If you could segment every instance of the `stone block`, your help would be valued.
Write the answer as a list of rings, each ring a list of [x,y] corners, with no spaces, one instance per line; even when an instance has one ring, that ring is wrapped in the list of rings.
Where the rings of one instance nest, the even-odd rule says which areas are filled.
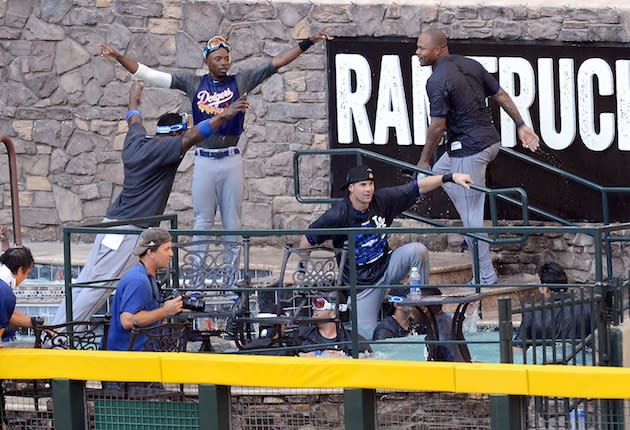
[[[78,130],[77,129],[70,139],[66,148],[66,152],[70,155],[73,156],[85,153],[89,153],[95,150],[104,150],[109,148],[108,140],[103,137],[95,135],[94,133],[88,133]]]
[[[116,4],[118,14],[146,17],[160,17],[162,14],[162,5],[156,1],[151,1],[139,3],[136,1],[131,0],[127,1],[123,0],[119,0]]]
[[[293,177],[293,153],[288,151],[285,152],[277,153],[268,159],[265,168],[265,172],[267,176],[280,176]]]
[[[302,3],[286,3],[276,9],[277,15],[281,22],[286,26],[290,28],[294,28],[297,24],[307,16],[310,8],[310,4]]]
[[[212,35],[221,33],[219,25],[223,16],[223,11],[221,6],[217,3],[208,3],[204,4],[184,2],[182,6],[182,29],[194,40],[198,42],[207,41]]]
[[[84,88],[84,101],[90,105],[98,105],[103,93],[102,87],[99,82],[95,79],[90,79],[87,83]]]
[[[27,207],[31,207],[32,206],[33,198],[33,193],[30,191],[22,191],[18,194],[19,204],[21,208]]]
[[[109,199],[98,199],[96,200],[87,201],[82,203],[84,217],[89,218],[102,218],[106,213],[110,204]]]
[[[50,162],[50,173],[60,173],[65,171],[65,167],[70,159],[70,157],[64,151],[59,149],[54,149],[51,155]]]
[[[268,229],[273,228],[271,205],[248,202],[243,202],[242,211],[242,224],[244,229],[245,228]]]
[[[32,156],[25,156],[21,157],[21,171],[27,172],[31,175],[36,176],[47,177],[49,170],[49,164],[50,156],[43,154],[39,154]]]
[[[28,58],[29,68],[32,72],[51,72],[53,67],[55,48],[55,43],[53,42],[37,41],[39,42],[33,44],[32,51],[32,55]]]
[[[367,5],[363,4],[354,4],[350,6],[349,15],[352,17],[352,21],[357,24],[359,33],[359,35],[372,35],[377,33],[382,27],[386,11],[386,7],[381,4],[371,4]]]
[[[350,7],[345,5],[331,4],[314,4],[310,14],[311,18],[322,23],[348,23],[352,22],[350,15]],[[337,33],[330,33],[337,35]]]
[[[33,125],[33,121],[29,120],[16,120],[12,122],[12,127],[16,135],[21,139],[30,141],[32,138]],[[3,134],[0,130],[0,134]]]
[[[25,175],[26,183],[26,189],[32,191],[51,191],[51,185],[48,178],[45,176],[37,176]]]
[[[527,35],[533,39],[556,39],[561,32],[562,28],[561,24],[554,21],[548,18],[542,18],[533,22],[528,22],[527,26],[522,29]]]
[[[589,31],[584,29],[562,29],[557,37],[558,40],[565,41],[589,41]],[[550,40],[556,37],[548,37]]]
[[[282,101],[284,97],[283,76],[279,74],[274,74],[261,85],[261,89],[264,100],[268,102],[273,102]]]
[[[249,181],[250,196],[253,194],[262,194],[265,196],[280,196],[288,194],[290,189],[291,181],[289,178],[279,177],[268,177]]]
[[[589,41],[600,42],[624,42],[628,40],[627,34],[624,25],[596,24],[590,25],[588,30],[589,34]]]
[[[297,91],[306,91],[306,73],[302,71],[290,71],[292,72],[287,72],[283,74],[285,88],[290,90]]]
[[[150,33],[165,35],[171,35],[176,34],[179,28],[179,21],[172,19],[154,18],[150,18],[148,24],[148,29]]]
[[[66,34],[61,26],[54,24],[49,24],[31,14],[22,33],[22,37],[26,40],[63,40]]]
[[[186,33],[181,31],[176,34],[175,42],[176,40],[176,46],[175,61],[177,67],[188,68],[194,68],[201,67],[203,63],[203,59],[201,55],[198,56],[190,53],[200,52],[202,44],[199,43],[193,39]]]
[[[99,198],[100,196],[98,189],[98,185],[95,183],[88,184],[79,186],[79,194],[83,200],[94,200]]]
[[[60,75],[68,71],[75,69],[91,60],[91,56],[86,49],[72,39],[64,39],[57,44],[54,63],[56,72]]]
[[[517,22],[500,19],[494,19],[493,24],[492,30],[493,36],[499,39],[519,39],[522,35],[521,26]]]
[[[275,9],[273,4],[269,2],[257,3],[255,8],[250,3],[243,2],[230,2],[224,6],[224,16],[229,20],[238,22],[239,21],[252,21],[267,20],[275,18]]]
[[[100,8],[109,8],[112,6],[113,0],[96,0],[95,7]]]
[[[74,70],[64,74],[60,77],[59,82],[60,87],[64,90],[66,94],[71,94],[84,91],[84,87],[81,74],[79,70]]]
[[[32,199],[31,206],[39,208],[55,208],[54,194],[50,191],[36,191],[32,193]]]
[[[83,219],[83,208],[81,204],[81,200],[78,195],[65,188],[54,186],[53,191],[55,198],[55,205],[57,208],[57,213],[61,222],[80,221]]]
[[[70,160],[66,166],[66,172],[69,174],[84,176],[87,175],[92,175],[96,174],[97,166],[96,154],[90,152],[82,153],[77,155]]]
[[[40,17],[45,21],[51,23],[59,23],[63,18],[71,9],[73,5],[73,0],[42,0],[41,7]]]
[[[7,92],[9,103],[15,106],[20,107],[24,107],[29,106],[33,104],[39,100],[38,96],[31,90],[24,85],[18,82],[10,81],[7,87]]]
[[[32,13],[34,4],[34,0],[7,0],[4,17],[4,24],[9,27],[22,28]]]
[[[122,83],[117,81],[113,81],[106,85],[100,103],[103,106],[127,106],[129,99],[129,85],[126,83]]]
[[[109,121],[93,120],[91,123],[91,131],[104,136],[109,136],[113,135],[116,131],[118,125],[118,121]]]
[[[168,203],[173,210],[178,211],[190,210],[192,207],[192,201],[190,193],[176,193],[174,192],[169,195]]]
[[[46,226],[58,226],[62,222],[55,211],[51,211],[50,208],[27,208],[21,208],[21,219],[22,227],[33,227],[39,229]],[[59,208],[58,204],[56,208]]]

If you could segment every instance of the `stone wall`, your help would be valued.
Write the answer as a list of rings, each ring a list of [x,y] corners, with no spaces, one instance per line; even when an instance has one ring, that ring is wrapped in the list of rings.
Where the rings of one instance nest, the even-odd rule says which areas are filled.
[[[204,73],[200,48],[210,34],[225,34],[233,47],[233,71],[273,56],[320,27],[326,27],[332,36],[374,36],[395,35],[413,37],[428,26],[442,27],[452,38],[483,38],[576,41],[628,41],[630,19],[626,8],[590,5],[570,8],[557,1],[535,4],[476,6],[467,1],[352,4],[348,2],[253,2],[153,0],[145,2],[126,0],[0,0],[0,133],[11,137],[17,149],[23,235],[26,240],[59,240],[62,225],[90,223],[100,219],[120,189],[123,177],[120,153],[126,128],[125,116],[130,76],[119,66],[97,56],[100,42],[107,42],[140,62],[167,71],[186,69]],[[327,147],[327,86],[325,48],[318,44],[259,87],[250,97],[253,107],[247,117],[246,132],[239,145],[247,148],[244,158],[245,185],[244,227],[270,228],[303,227],[324,207],[298,204],[292,196],[292,151]],[[193,225],[190,193],[193,157],[189,152],[181,166],[167,210],[179,214],[183,228]],[[142,108],[151,132],[153,120],[167,111],[191,107],[181,94],[175,91],[146,88]],[[327,166],[324,162],[304,165],[303,178],[316,193],[328,193]],[[0,223],[11,223],[11,215],[7,159],[0,159]]]

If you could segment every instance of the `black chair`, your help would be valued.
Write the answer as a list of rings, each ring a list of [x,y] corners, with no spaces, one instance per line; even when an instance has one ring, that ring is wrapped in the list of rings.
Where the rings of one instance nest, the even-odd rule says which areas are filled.
[[[132,329],[128,351],[135,351],[134,345],[139,337],[144,338],[142,345],[144,351],[163,352],[185,352],[190,333],[191,324],[188,322],[170,322],[148,327],[139,327],[136,323]]]
[[[70,349],[87,350],[107,349],[107,340],[111,318],[110,314],[100,318],[94,318],[88,321],[75,321],[54,325],[34,324],[33,330],[35,335],[35,339],[34,348]]]
[[[286,333],[287,339],[282,339],[280,343],[293,344],[296,340],[290,336],[295,337],[300,326],[314,323],[322,320],[311,318],[310,299],[322,295],[337,294],[337,304],[345,303],[347,295],[343,285],[343,272],[347,257],[347,248],[335,248],[319,246],[310,248],[297,248],[288,243],[284,250],[278,277],[266,287],[278,288],[278,290],[258,291],[258,302],[261,313],[265,313],[265,317],[256,315],[240,317],[236,319],[235,341],[238,349],[248,349],[247,343],[251,341],[250,332],[246,330],[245,324],[252,324],[256,323],[275,327],[278,333]],[[341,323],[338,311],[336,320]]]

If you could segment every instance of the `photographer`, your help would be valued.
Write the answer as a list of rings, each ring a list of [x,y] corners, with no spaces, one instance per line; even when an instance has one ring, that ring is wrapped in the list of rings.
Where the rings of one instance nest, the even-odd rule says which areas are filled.
[[[158,270],[168,267],[172,255],[172,239],[169,233],[161,228],[148,228],[142,232],[133,253],[139,257],[139,262],[129,270],[119,282],[112,307],[112,317],[107,346],[109,350],[127,351],[130,344],[131,330],[135,324],[141,327],[151,326],[166,318],[176,315],[182,310],[183,305],[181,296],[165,301],[160,307],[160,293],[155,276]],[[142,351],[146,338],[141,335],[136,338],[132,350]]]

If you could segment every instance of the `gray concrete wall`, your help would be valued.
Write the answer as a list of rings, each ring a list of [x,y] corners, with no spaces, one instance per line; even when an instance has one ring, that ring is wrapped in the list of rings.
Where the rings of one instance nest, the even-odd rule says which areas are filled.
[[[106,42],[145,64],[168,71],[187,69],[204,73],[200,48],[209,35],[220,33],[226,35],[233,47],[233,71],[272,56],[318,28],[326,26],[333,36],[372,36],[395,35],[413,37],[429,25],[441,27],[453,38],[483,38],[574,41],[629,41],[629,5],[609,7],[601,1],[576,2],[574,7],[562,6],[563,2],[494,2],[479,6],[469,1],[376,3],[271,1],[250,2],[153,0],[149,1],[103,0],[0,0],[0,134],[11,136],[17,148],[23,235],[26,240],[58,240],[63,225],[98,221],[120,189],[123,177],[120,156],[126,125],[124,121],[130,77],[123,68],[97,56],[99,42]],[[244,208],[244,226],[264,228],[304,227],[323,207],[299,205],[292,196],[292,154],[296,149],[327,148],[327,91],[325,49],[320,43],[251,93],[252,110],[247,116],[246,131],[240,145],[247,148],[244,159],[246,185]],[[183,227],[191,227],[192,213],[190,193],[193,158],[189,152],[181,166],[167,210],[179,214]],[[189,111],[190,105],[178,91],[146,89],[142,108],[148,125],[158,116],[182,106]],[[0,223],[11,223],[7,158],[0,157]],[[328,192],[327,165],[306,165],[304,177],[319,194]]]

